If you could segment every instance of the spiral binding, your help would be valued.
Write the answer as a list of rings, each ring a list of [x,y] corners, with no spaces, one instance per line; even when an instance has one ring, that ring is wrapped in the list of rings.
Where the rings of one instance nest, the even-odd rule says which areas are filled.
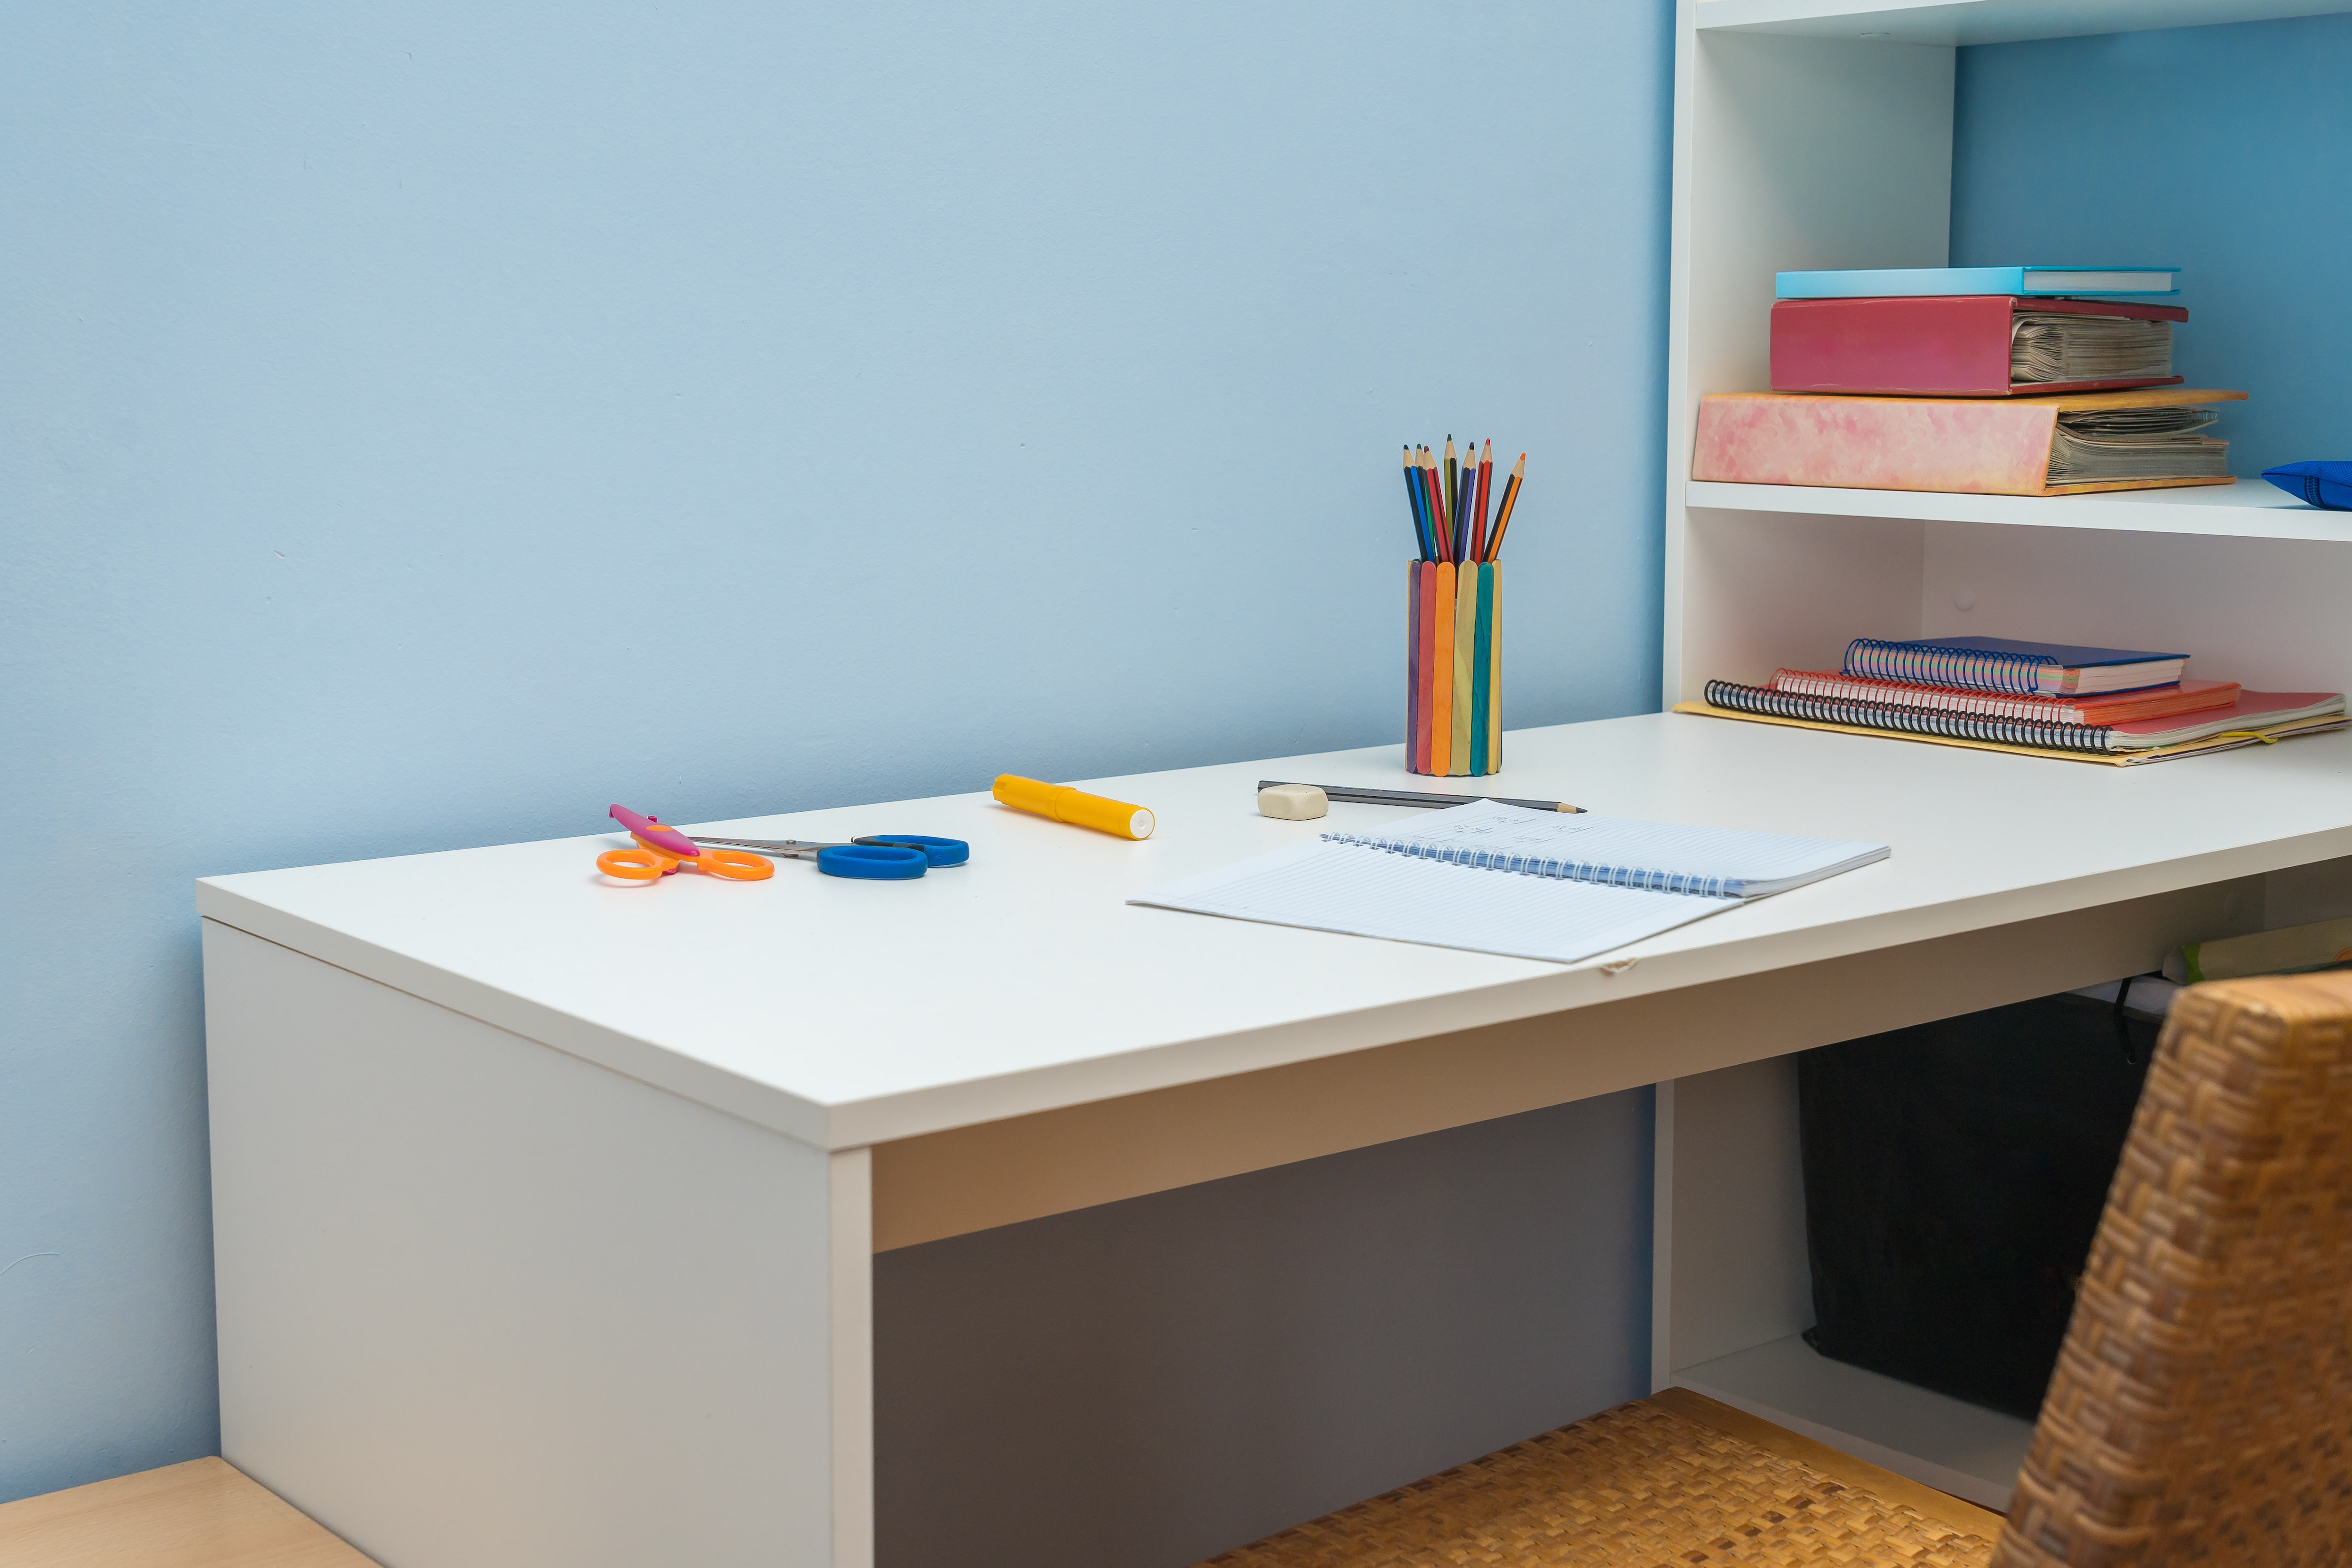
[[[1954,712],[1973,716],[2071,724],[2086,723],[2079,697],[1985,692],[1884,680],[1876,677],[1783,669],[1763,685],[1764,688],[1788,694]]]
[[[1640,890],[1735,900],[1745,896],[1745,879],[1703,876],[1533,855],[1507,853],[1457,845],[1436,845],[1392,842],[1354,833],[1325,832],[1322,840],[1454,864]]]
[[[1841,724],[1885,730],[2058,750],[2105,754],[2112,751],[2114,727],[1974,716],[1942,710],[1798,695],[1717,680],[1707,683],[1704,699],[1712,706],[1770,716]]]
[[[2039,672],[2060,665],[2051,655],[1993,652],[1919,643],[1902,643],[1859,637],[1848,644],[1842,670],[1846,674],[1913,683],[2024,695],[2040,695]]]

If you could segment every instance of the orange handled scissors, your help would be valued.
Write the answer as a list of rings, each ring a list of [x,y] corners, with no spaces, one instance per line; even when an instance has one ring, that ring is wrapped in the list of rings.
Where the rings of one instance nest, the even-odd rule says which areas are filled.
[[[650,885],[682,869],[690,869],[725,880],[757,881],[772,877],[774,863],[761,855],[731,850],[700,847],[659,822],[657,818],[641,815],[617,804],[611,807],[609,814],[629,830],[636,848],[603,852],[596,860],[597,871],[613,880],[633,886]]]

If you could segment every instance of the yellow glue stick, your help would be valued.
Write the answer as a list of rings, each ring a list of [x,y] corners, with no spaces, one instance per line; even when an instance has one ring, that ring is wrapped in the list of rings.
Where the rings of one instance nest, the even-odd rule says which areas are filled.
[[[1150,838],[1156,823],[1152,812],[1147,809],[1080,791],[1076,789],[1013,775],[1002,775],[993,781],[993,800],[1011,808],[1132,840]]]

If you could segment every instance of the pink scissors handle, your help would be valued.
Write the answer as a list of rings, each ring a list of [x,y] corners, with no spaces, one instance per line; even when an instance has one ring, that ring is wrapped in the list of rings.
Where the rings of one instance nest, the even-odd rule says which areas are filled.
[[[688,839],[655,821],[614,803],[609,810],[609,815],[639,838],[664,852],[684,859],[698,858],[701,851]]]

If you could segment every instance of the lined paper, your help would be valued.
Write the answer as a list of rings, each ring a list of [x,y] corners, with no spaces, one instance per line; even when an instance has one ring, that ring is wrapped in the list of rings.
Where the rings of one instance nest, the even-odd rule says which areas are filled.
[[[1129,903],[1226,917],[1570,964],[1738,905],[1742,900],[1505,869],[1515,859],[1593,866],[1617,860],[1623,869],[1730,880],[1769,892],[1885,856],[1886,846],[1529,810],[1480,801],[1369,834],[1332,834],[1148,891]]]
[[[1515,874],[1405,856],[1383,850],[1319,839],[1152,890],[1128,902],[1214,915],[1566,963],[1574,962],[1733,906],[1738,902]]]

